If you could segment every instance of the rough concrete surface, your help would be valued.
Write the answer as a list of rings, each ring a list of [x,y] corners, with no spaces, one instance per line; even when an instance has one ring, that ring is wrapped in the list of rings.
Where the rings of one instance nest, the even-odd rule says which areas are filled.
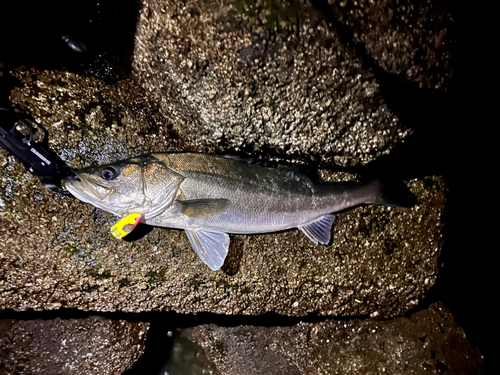
[[[79,76],[68,72],[19,69],[13,73],[21,81],[10,97],[14,106],[40,120],[49,132],[50,146],[75,168],[154,151],[190,150],[232,152],[240,150],[257,156],[315,161],[322,166],[363,164],[387,152],[409,134],[377,93],[377,79],[363,69],[358,57],[338,40],[336,32],[317,9],[302,1],[276,8],[274,2],[242,3],[200,3],[193,1],[181,6],[178,2],[144,2],[137,28],[133,78],[110,85],[96,78]],[[434,283],[438,271],[437,260],[442,244],[443,214],[447,187],[442,177],[430,176],[409,183],[419,202],[412,210],[369,206],[339,214],[334,225],[332,246],[314,245],[297,230],[268,235],[232,236],[228,259],[221,271],[213,273],[199,260],[182,231],[156,229],[134,243],[115,240],[108,231],[117,218],[71,198],[58,196],[46,189],[3,149],[0,153],[0,308],[43,310],[67,307],[99,311],[175,310],[181,312],[206,311],[231,314],[260,314],[270,311],[290,315],[319,314],[392,316],[406,312],[416,305]],[[330,179],[344,179],[345,174],[322,173]]]
[[[363,46],[369,56],[374,59],[379,66],[387,72],[418,84],[420,88],[443,89],[448,89],[453,80],[454,70],[454,59],[456,51],[456,39],[458,19],[458,11],[453,3],[445,1],[433,1],[413,2],[393,0],[375,1],[368,0],[350,1],[329,0],[335,19],[350,30],[349,36],[354,42]]]
[[[443,2],[306,1],[171,1],[143,0],[138,17],[132,76],[116,75],[117,82],[60,71],[19,68],[12,73],[20,81],[10,98],[13,106],[43,122],[49,133],[50,146],[75,168],[155,151],[190,151],[245,155],[265,159],[311,162],[322,167],[364,165],[392,152],[413,133],[392,110],[379,67],[392,79],[416,83],[421,89],[446,90],[453,83],[456,13]],[[97,311],[148,311],[173,310],[183,313],[211,312],[222,314],[256,315],[271,312],[295,316],[311,314],[386,318],[406,313],[418,304],[437,279],[447,185],[441,176],[429,176],[408,182],[419,202],[412,210],[368,206],[337,214],[331,246],[314,245],[298,230],[266,235],[232,236],[228,259],[220,272],[212,272],[199,260],[183,232],[158,228],[133,243],[115,240],[108,230],[118,219],[91,206],[47,190],[13,158],[0,149],[0,309],[51,310],[67,307]],[[449,313],[438,304],[412,315],[387,321],[368,319],[303,323],[290,327],[198,327],[178,332],[186,350],[201,350],[199,355],[185,357],[202,373],[308,373],[312,374],[385,372],[390,373],[482,373],[482,361],[477,351],[469,346],[461,329],[453,322]],[[64,373],[70,363],[76,373],[121,373],[142,353],[146,325],[91,318],[85,320],[0,321],[2,373]],[[321,170],[322,176],[330,180],[345,179],[353,176]],[[59,350],[55,362],[50,347]],[[97,64],[111,71],[102,58]],[[60,352],[71,344],[72,352]]]
[[[229,151],[258,155],[286,156],[326,164],[352,165],[368,162],[389,151],[410,133],[390,109],[379,92],[380,83],[351,49],[343,44],[333,26],[325,16],[309,2],[296,1],[284,2],[264,1],[253,2],[227,1],[207,2],[195,0],[184,1],[143,1],[137,28],[133,67],[136,77],[152,101],[158,104],[162,115],[173,119],[173,128],[184,143],[184,147],[201,152]]]
[[[413,209],[394,209],[376,206],[360,207],[338,215],[333,231],[333,245],[327,246],[315,245],[297,230],[267,235],[233,235],[228,257],[221,271],[213,272],[201,262],[192,249],[185,234],[181,231],[156,228],[143,238],[131,243],[114,239],[108,231],[117,218],[71,197],[58,196],[45,188],[17,162],[1,150],[0,197],[2,201],[0,221],[0,307],[21,310],[32,308],[37,310],[67,307],[99,311],[125,311],[174,310],[186,313],[204,311],[233,314],[260,314],[270,311],[290,315],[302,315],[314,312],[335,315],[358,315],[369,314],[388,316],[400,314],[415,306],[433,284],[438,272],[437,258],[442,244],[441,233],[446,187],[441,177],[431,177],[411,182],[410,186],[419,200]]]
[[[144,91],[131,79],[122,80],[115,84],[107,84],[102,80],[92,77],[84,77],[72,73],[59,71],[42,71],[35,69],[19,68],[12,73],[19,82],[19,87],[15,88],[11,94],[11,100],[21,112],[27,113],[42,123],[49,133],[49,146],[73,167],[79,167],[108,162],[129,156],[132,153],[143,153],[151,151],[169,151],[176,142],[166,135],[167,125],[163,126],[159,125],[163,120],[154,102],[148,102],[144,97]]]
[[[470,345],[463,330],[440,302],[409,316],[384,321],[371,319],[340,321],[328,320],[318,323],[302,323],[287,327],[262,327],[254,326],[220,327],[213,324],[178,330],[173,349],[172,362],[165,367],[176,374],[262,375],[337,374],[421,374],[480,375],[484,371],[483,359],[478,349]],[[184,358],[196,358],[196,361],[183,361]]]
[[[7,319],[0,320],[0,374],[120,374],[130,368],[143,352],[145,337],[149,327],[149,323],[136,323],[119,320],[111,320],[100,317],[92,316],[84,319],[23,320]]]

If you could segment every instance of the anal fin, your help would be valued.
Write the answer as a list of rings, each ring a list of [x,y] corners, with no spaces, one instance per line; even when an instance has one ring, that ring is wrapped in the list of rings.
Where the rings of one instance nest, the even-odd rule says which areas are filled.
[[[186,229],[185,231],[191,244],[196,252],[203,262],[209,266],[213,271],[217,271],[223,265],[227,255],[230,241],[227,233],[209,230],[205,230],[198,228],[194,229]]]
[[[316,244],[320,243],[325,245],[329,244],[331,237],[331,227],[335,219],[335,215],[331,214],[326,214],[319,219],[309,224],[299,227],[300,230],[310,239]]]

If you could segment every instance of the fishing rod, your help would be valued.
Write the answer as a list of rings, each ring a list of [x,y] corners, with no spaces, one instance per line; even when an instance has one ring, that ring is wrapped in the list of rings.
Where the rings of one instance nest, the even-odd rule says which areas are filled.
[[[53,191],[63,195],[71,195],[69,191],[61,187],[62,180],[69,176],[79,179],[74,169],[68,166],[48,145],[48,132],[43,126],[30,116],[13,111],[15,110],[0,107],[0,145],[21,162],[29,172],[38,177],[43,185]],[[129,234],[139,223],[143,216],[137,213],[133,213],[123,218],[109,229],[115,238],[123,238]],[[39,131],[43,133],[43,138],[41,142],[35,141],[34,137]]]
[[[75,171],[64,162],[48,145],[48,132],[43,126],[30,116],[16,112],[12,109],[4,108],[0,107],[0,145],[21,162],[29,172],[38,177],[43,185],[55,192],[65,195],[70,195],[69,192],[61,187],[61,182],[65,177],[72,176],[76,176]],[[43,132],[43,138],[41,142],[35,141],[34,136],[39,132]]]

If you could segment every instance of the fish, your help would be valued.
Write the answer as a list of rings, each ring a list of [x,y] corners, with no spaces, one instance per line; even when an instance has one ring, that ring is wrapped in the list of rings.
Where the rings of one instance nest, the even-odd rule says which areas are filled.
[[[86,44],[82,41],[78,39],[73,36],[67,34],[62,36],[61,40],[66,44],[66,46],[74,52],[81,53],[85,53],[87,52],[87,48]]]
[[[78,199],[122,218],[135,213],[140,213],[143,223],[153,226],[184,230],[193,248],[204,263],[215,272],[221,268],[226,258],[230,242],[229,234],[263,234],[298,228],[315,244],[329,245],[331,238],[331,229],[336,213],[363,204],[375,204],[396,207],[412,207],[415,198],[403,180],[397,188],[380,180],[340,182],[317,181],[293,166],[271,167],[238,159],[195,153],[152,153],[104,165],[76,170],[76,176],[69,176],[62,181],[63,187]]]

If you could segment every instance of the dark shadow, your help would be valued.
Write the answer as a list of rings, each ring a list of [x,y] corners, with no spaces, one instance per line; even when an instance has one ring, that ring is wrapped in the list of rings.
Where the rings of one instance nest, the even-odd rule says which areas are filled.
[[[142,238],[151,232],[155,227],[153,226],[148,225],[139,223],[134,229],[131,233],[124,237],[122,239],[127,242],[132,242],[138,240]]]
[[[491,71],[480,56],[478,41],[481,37],[472,25],[473,14],[460,3],[450,4],[459,7],[458,22],[452,38],[457,41],[456,54],[453,59],[453,81],[447,91],[422,88],[398,75],[392,75],[383,70],[362,44],[353,43],[353,30],[340,22],[328,2],[323,0],[313,0],[314,6],[322,12],[333,26],[345,46],[353,51],[363,62],[364,69],[373,72],[380,85],[380,93],[394,114],[408,127],[412,129],[413,134],[389,154],[357,171],[373,176],[393,175],[403,179],[421,178],[431,175],[440,175],[445,177],[449,189],[445,212],[444,246],[439,260],[440,274],[435,285],[422,302],[415,309],[423,309],[433,302],[440,300],[449,308],[454,318],[464,329],[472,345],[478,345],[488,364],[488,358],[495,358],[489,342],[491,320],[483,315],[494,308],[490,297],[487,265],[495,264],[484,225],[488,203],[479,203],[476,198],[485,195],[485,187],[480,176],[484,176],[484,164],[489,161],[487,138],[493,135],[493,122],[484,113],[489,109],[483,96],[491,79],[486,77]]]
[[[126,77],[131,71],[131,58],[133,53],[135,28],[139,7],[139,2],[132,0],[119,1],[115,0],[107,0],[95,2],[79,2],[70,4],[61,0],[50,2],[26,1],[14,2],[0,14],[0,35],[1,55],[0,62],[13,68],[23,65],[29,68],[53,70],[65,70],[87,76],[95,76],[108,81],[114,81]]]
[[[167,318],[168,313],[162,314],[164,318],[157,318],[150,320],[150,327],[146,339],[146,344],[144,354],[133,364],[132,368],[123,373],[123,375],[141,375],[146,373],[151,374],[159,374],[163,366],[167,363],[171,361],[170,357],[173,344],[172,336],[176,329],[176,319]]]
[[[344,46],[355,54],[362,62],[363,69],[375,76],[380,85],[380,94],[390,109],[406,127],[412,129],[413,134],[391,152],[390,157],[382,157],[365,167],[365,171],[370,170],[384,171],[405,179],[416,178],[431,174],[445,174],[449,169],[452,163],[449,150],[453,145],[450,138],[456,130],[455,126],[460,116],[457,106],[461,94],[457,92],[457,85],[450,87],[449,91],[421,88],[415,83],[406,80],[404,76],[387,73],[367,51],[364,43],[354,43],[354,30],[343,24],[327,1],[313,0],[313,4],[333,26]],[[461,57],[457,56],[455,61]]]
[[[227,256],[221,270],[230,276],[234,276],[238,271],[240,267],[241,260],[243,255],[244,241],[241,237],[237,236],[230,236],[230,244]]]

